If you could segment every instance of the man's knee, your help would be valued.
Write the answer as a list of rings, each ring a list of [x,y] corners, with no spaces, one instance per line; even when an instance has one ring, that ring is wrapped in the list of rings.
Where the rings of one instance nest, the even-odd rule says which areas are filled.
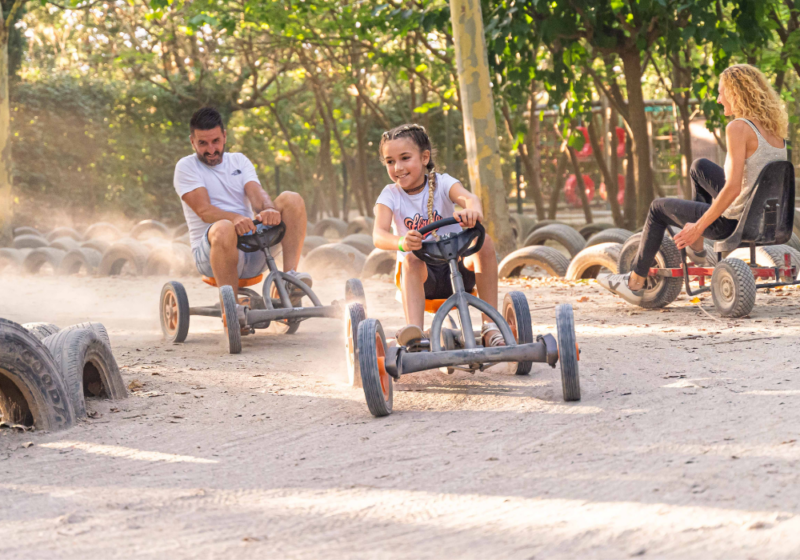
[[[228,220],[220,220],[212,225],[208,233],[208,237],[212,248],[218,247],[223,248],[236,247],[237,237],[235,228],[232,222]]]
[[[305,213],[305,205],[303,197],[298,193],[290,191],[285,191],[278,196],[275,200],[275,205],[281,212],[288,211],[300,212]]]

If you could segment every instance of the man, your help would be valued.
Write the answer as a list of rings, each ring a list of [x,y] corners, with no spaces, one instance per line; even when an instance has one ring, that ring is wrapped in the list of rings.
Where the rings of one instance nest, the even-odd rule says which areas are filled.
[[[283,221],[287,227],[282,243],[284,271],[312,286],[311,276],[296,272],[306,232],[307,221],[304,201],[298,193],[284,191],[273,202],[261,186],[253,165],[242,153],[225,153],[226,133],[221,114],[214,108],[206,107],[194,112],[190,122],[190,138],[195,154],[182,158],[175,167],[174,187],[181,199],[197,270],[203,275],[215,278],[218,287],[230,285],[238,296],[238,279],[256,277],[266,269],[266,259],[263,252],[246,253],[237,249],[238,236],[255,231],[254,218],[266,225],[276,225]],[[287,282],[294,305],[298,305],[303,292]]]

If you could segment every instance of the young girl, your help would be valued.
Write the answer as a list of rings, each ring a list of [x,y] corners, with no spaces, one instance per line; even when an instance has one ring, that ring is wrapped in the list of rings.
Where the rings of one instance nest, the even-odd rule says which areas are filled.
[[[426,264],[409,252],[422,248],[423,237],[417,231],[430,223],[452,215],[461,225],[446,226],[436,231],[440,235],[468,228],[483,220],[481,201],[452,176],[435,173],[432,144],[423,126],[408,123],[384,133],[380,145],[380,156],[393,183],[385,186],[376,203],[373,237],[376,248],[398,251],[396,282],[402,294],[404,310],[407,323],[396,335],[398,344],[402,345],[423,338],[425,299],[445,299],[453,295],[448,264],[434,265]],[[465,289],[470,292],[477,286],[479,297],[497,309],[498,302],[497,259],[492,239],[487,235],[480,251],[459,262],[459,269],[464,281]],[[504,346],[504,340],[497,326],[484,315],[482,331],[484,346]],[[455,210],[455,204],[462,206],[462,210]]]

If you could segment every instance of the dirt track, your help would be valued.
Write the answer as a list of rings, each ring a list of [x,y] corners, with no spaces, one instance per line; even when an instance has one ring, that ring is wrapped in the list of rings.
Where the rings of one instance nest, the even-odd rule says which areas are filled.
[[[162,343],[157,320],[157,301],[163,279],[0,278],[0,316],[17,321],[50,321],[62,326],[89,319],[106,323],[126,383],[137,381],[144,386],[124,402],[89,402],[97,416],[68,431],[52,434],[0,432],[0,557],[5,558],[550,558],[797,558],[800,554],[800,490],[797,469],[800,458],[799,291],[759,295],[751,318],[729,322],[710,319],[684,296],[665,312],[635,310],[593,284],[528,282],[521,285],[529,297],[535,332],[554,332],[554,303],[573,302],[581,348],[581,403],[563,403],[558,370],[535,364],[531,377],[513,377],[503,364],[479,374],[430,372],[407,376],[396,386],[394,415],[372,419],[360,391],[346,387],[342,324],[332,319],[307,322],[294,337],[261,333],[244,339],[242,355],[225,354],[219,320],[193,317],[188,342],[175,347]],[[403,323],[391,284],[367,281],[369,315],[380,318],[390,333]],[[191,303],[214,302],[214,292],[196,279],[184,279]],[[335,280],[316,289],[324,303],[342,297],[343,281]],[[703,306],[717,317],[709,300]]]

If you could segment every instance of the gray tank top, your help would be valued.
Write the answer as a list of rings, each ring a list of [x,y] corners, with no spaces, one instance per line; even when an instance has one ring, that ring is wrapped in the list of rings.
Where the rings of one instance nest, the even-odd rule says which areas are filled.
[[[741,192],[729,207],[723,212],[722,217],[738,221],[741,217],[745,206],[751,195],[757,179],[761,171],[767,164],[777,161],[787,161],[787,150],[785,140],[783,148],[775,148],[763,137],[756,126],[747,119],[740,118],[735,120],[745,121],[755,131],[758,141],[758,146],[755,151],[745,162]],[[726,163],[730,156],[726,155]]]

